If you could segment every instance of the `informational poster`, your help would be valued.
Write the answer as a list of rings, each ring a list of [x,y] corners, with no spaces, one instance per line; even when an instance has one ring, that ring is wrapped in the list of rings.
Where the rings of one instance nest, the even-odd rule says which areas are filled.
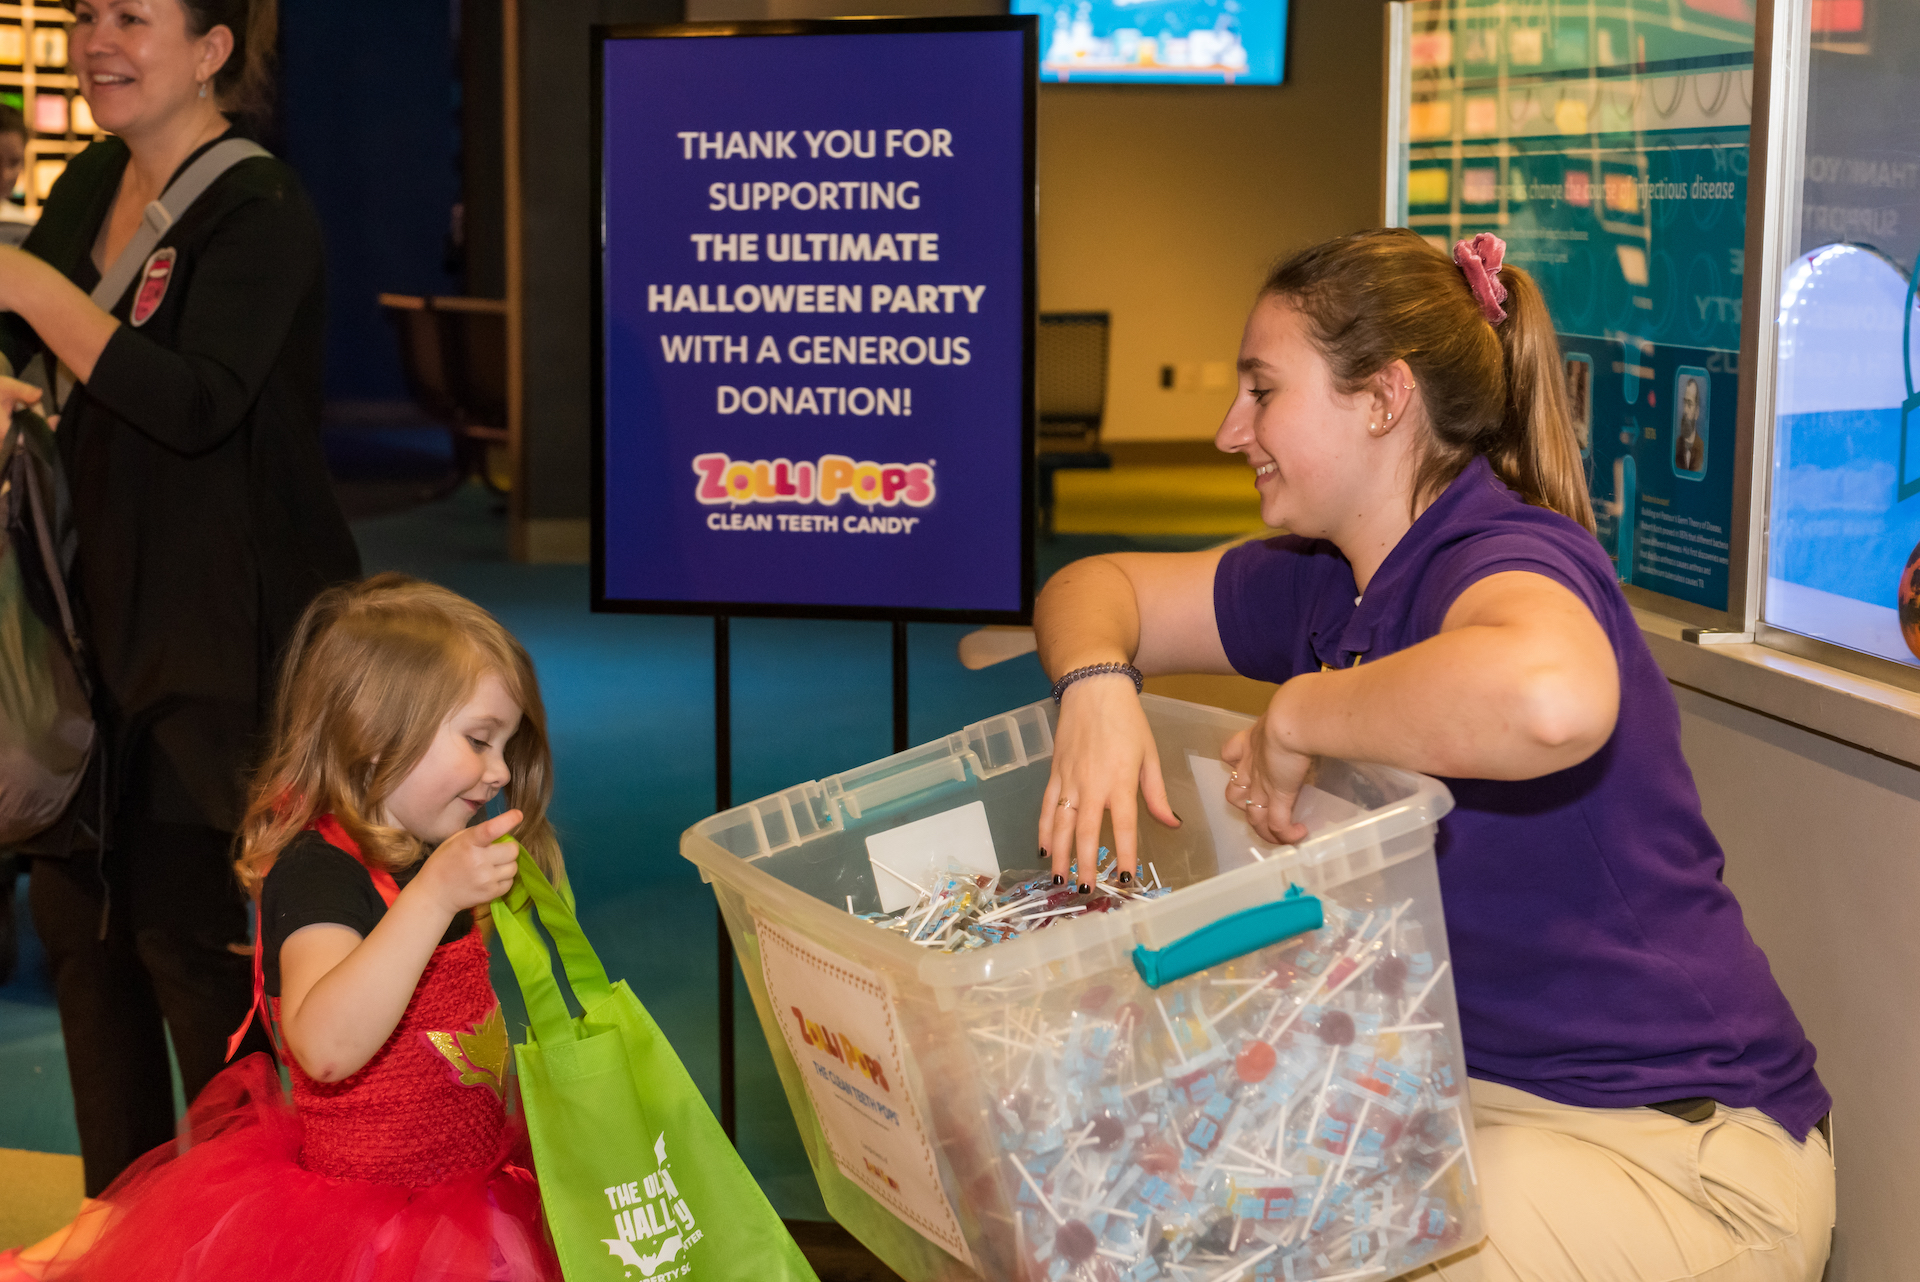
[[[1728,608],[1753,39],[1748,6],[1723,0],[1615,0],[1574,9],[1544,0],[1421,0],[1413,9],[1400,181],[1403,222],[1443,246],[1487,230],[1508,242],[1507,260],[1536,276],[1555,320],[1601,539],[1625,582],[1720,611]]]
[[[778,1015],[782,1034],[801,1074],[835,1164],[842,1173],[942,1249],[971,1265],[971,1255],[940,1179],[924,1116],[911,1095],[889,994],[878,976],[756,916],[755,923],[769,999]]]
[[[595,605],[602,609],[1013,622],[1031,612],[1035,24],[1031,18],[739,25],[726,34],[686,27],[605,31],[598,46],[600,123],[599,420],[596,436]]]

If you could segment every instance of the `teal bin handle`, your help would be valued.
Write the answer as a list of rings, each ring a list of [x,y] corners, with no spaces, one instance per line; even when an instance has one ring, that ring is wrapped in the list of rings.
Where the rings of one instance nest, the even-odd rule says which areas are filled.
[[[1294,884],[1282,899],[1226,916],[1156,951],[1137,944],[1133,951],[1133,964],[1145,983],[1154,989],[1298,934],[1319,929],[1324,923],[1323,903]]]

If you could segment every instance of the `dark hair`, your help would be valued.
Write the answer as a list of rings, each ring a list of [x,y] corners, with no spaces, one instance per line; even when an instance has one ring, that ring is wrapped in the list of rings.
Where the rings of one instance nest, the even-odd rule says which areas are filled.
[[[186,15],[188,33],[198,39],[219,25],[227,26],[233,35],[234,49],[213,79],[222,111],[263,124],[271,109],[277,29],[277,0],[179,0]]]
[[[0,135],[9,134],[19,135],[23,140],[30,136],[27,124],[21,111],[6,103],[0,103]],[[0,199],[5,199],[5,194],[0,192]]]
[[[1594,530],[1594,522],[1579,447],[1567,407],[1559,344],[1541,293],[1528,272],[1506,265],[1498,276],[1508,292],[1506,319],[1490,325],[1461,270],[1448,255],[1410,229],[1386,227],[1337,238],[1297,253],[1270,272],[1261,296],[1278,296],[1299,309],[1339,388],[1352,395],[1392,361],[1405,360],[1412,371],[1430,422],[1428,440],[1415,477],[1413,503],[1437,495],[1478,455],[1486,455],[1499,477],[1531,503],[1557,511]]]

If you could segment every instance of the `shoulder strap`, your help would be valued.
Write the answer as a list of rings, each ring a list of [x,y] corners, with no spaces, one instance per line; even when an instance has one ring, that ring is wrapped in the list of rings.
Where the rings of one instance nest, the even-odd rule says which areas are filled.
[[[93,302],[110,312],[132,282],[163,235],[221,175],[240,161],[272,154],[258,144],[242,138],[229,138],[212,146],[173,180],[159,199],[147,205],[139,230],[106,272],[92,294]]]
[[[263,941],[256,898],[255,903],[254,945],[252,950],[253,1000],[242,1023],[229,1039],[226,1059],[230,1061],[240,1045],[256,1013],[260,1014],[270,1039],[285,1059],[282,1040],[264,986]],[[384,868],[366,861],[355,842],[331,812],[316,816],[307,827],[336,848],[351,855],[366,868],[385,904],[390,908],[399,895],[399,889],[391,873]]]
[[[398,884],[389,870],[367,860],[356,843],[331,812],[318,815],[309,825],[309,829],[315,832],[330,844],[354,857],[368,872],[376,889],[387,907],[391,908],[399,894]]]

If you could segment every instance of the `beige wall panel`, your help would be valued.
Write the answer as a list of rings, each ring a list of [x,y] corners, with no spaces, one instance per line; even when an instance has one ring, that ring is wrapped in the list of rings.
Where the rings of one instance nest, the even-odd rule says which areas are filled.
[[[1913,1159],[1920,1148],[1920,930],[1913,924],[1920,899],[1920,771],[1685,688],[1675,687],[1682,711],[1683,745],[1702,795],[1706,815],[1727,852],[1726,880],[1739,896],[1751,928],[1819,1053],[1818,1068],[1833,1097],[1840,1206],[1835,1255],[1826,1282],[1876,1282],[1913,1275],[1912,1208],[1920,1183]]]
[[[1382,177],[1383,7],[1351,0],[1296,0],[1292,7],[1286,84],[1276,87],[1154,87],[1042,86],[1039,113],[1039,295],[1044,311],[1109,310],[1112,322],[1106,437],[1114,441],[1211,437],[1231,395],[1204,366],[1235,361],[1244,316],[1266,269],[1278,255],[1328,237],[1379,223]],[[1162,390],[1158,375],[1164,365],[1185,366],[1194,390]]]

